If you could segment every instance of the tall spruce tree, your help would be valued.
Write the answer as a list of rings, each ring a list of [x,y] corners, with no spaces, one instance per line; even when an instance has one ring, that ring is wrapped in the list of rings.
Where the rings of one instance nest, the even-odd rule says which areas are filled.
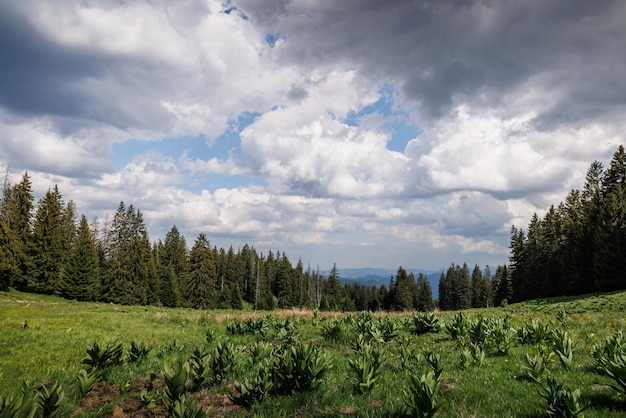
[[[66,272],[62,281],[62,293],[64,297],[84,301],[96,301],[100,294],[100,273],[98,252],[95,243],[90,227],[85,215],[82,215],[80,221],[78,229],[78,235],[71,249]]]
[[[189,259],[190,263],[189,278],[187,282],[186,297],[192,308],[209,309],[216,307],[216,294],[215,290],[216,284],[217,272],[212,250],[208,239],[205,234],[201,233],[197,238],[191,250]]]
[[[31,252],[32,261],[31,278],[31,288],[36,292],[50,294],[60,291],[61,278],[64,267],[63,262],[68,257],[64,253],[64,236],[62,220],[62,216],[64,203],[56,185],[53,189],[49,189],[45,195],[38,203],[33,228]]]
[[[32,184],[28,172],[25,172],[20,182],[13,186],[8,193],[8,226],[16,240],[14,241],[15,247],[12,254],[18,259],[16,259],[18,274],[13,277],[12,285],[19,290],[29,290],[29,279],[32,268],[32,250],[33,246],[32,235],[32,215],[34,208],[34,197],[32,193]]]
[[[137,210],[130,204],[127,209],[124,202],[120,202],[113,219],[111,231],[111,239],[109,251],[110,259],[104,283],[105,300],[111,302],[130,305],[141,305],[156,301],[156,271],[152,256],[151,246],[141,211]]]
[[[409,311],[413,309],[413,288],[411,280],[414,276],[409,277],[406,270],[401,265],[397,272],[395,280],[395,287],[394,299],[392,302],[392,309],[399,311]]]
[[[417,302],[416,309],[423,312],[428,312],[434,310],[434,305],[430,283],[427,277],[421,273],[419,273],[417,281],[418,293],[418,297]]]

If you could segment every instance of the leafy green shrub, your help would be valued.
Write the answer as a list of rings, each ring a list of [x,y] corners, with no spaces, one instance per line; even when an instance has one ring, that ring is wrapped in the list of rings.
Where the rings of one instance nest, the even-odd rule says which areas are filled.
[[[415,346],[407,336],[399,338],[397,346],[398,358],[400,365],[401,370],[407,371],[411,370],[416,367],[419,362],[419,356],[415,349]]]
[[[180,412],[181,406],[175,404],[180,403],[184,403],[185,397],[188,390],[187,386],[187,382],[190,372],[190,366],[188,362],[179,363],[176,369],[171,369],[167,364],[165,367],[164,380],[166,385],[164,395],[162,398],[163,403],[172,416],[174,410],[178,409]]]
[[[78,385],[80,393],[83,397],[87,395],[90,391],[94,383],[97,381],[98,377],[97,373],[93,372],[89,372],[84,369],[78,370],[77,377]]]
[[[451,320],[445,324],[446,333],[447,332],[453,340],[462,339],[467,335],[469,328],[469,322],[466,315],[461,312],[457,312]]]
[[[4,397],[0,396],[0,418],[32,418],[36,415],[38,408],[37,395],[33,388],[25,382],[23,382],[19,394],[9,397]]]
[[[626,353],[619,355],[616,354],[612,359],[603,360],[601,368],[602,371],[616,382],[619,386],[609,385],[614,389],[626,395]]]
[[[280,394],[286,394],[296,392],[301,392],[316,388],[322,381],[323,377],[330,367],[330,364],[325,355],[311,344],[304,344],[298,341],[285,349],[282,354],[278,356],[274,365],[273,376],[274,374],[274,390]]]
[[[132,363],[137,362],[147,357],[152,348],[148,346],[143,343],[136,343],[132,340],[130,349],[128,354],[129,356],[128,360]]]
[[[442,330],[442,323],[438,316],[431,312],[423,312],[421,313],[417,313],[411,318],[412,322],[413,330],[415,334],[420,335],[427,333],[436,333]]]
[[[357,385],[356,389],[357,393],[363,393],[370,392],[373,388],[381,373],[381,368],[383,364],[384,350],[380,344],[368,344],[361,347],[361,350],[356,353],[358,357],[354,359],[349,359],[349,366],[356,376],[354,379]]]
[[[543,357],[540,353],[533,356],[526,354],[525,358],[525,362],[522,366],[521,371],[522,376],[541,384],[543,374],[546,370],[546,365]]]
[[[533,345],[540,344],[544,342],[550,341],[552,336],[552,332],[548,324],[542,324],[538,323],[536,319],[533,318],[530,323],[518,329],[517,333],[520,344],[527,345]]]
[[[486,344],[491,331],[490,328],[490,322],[485,318],[480,317],[470,322],[469,333],[470,342],[479,345],[484,345]]]
[[[507,355],[510,349],[514,346],[517,339],[516,334],[514,330],[510,328],[506,328],[502,326],[496,326],[491,332],[491,336],[494,348],[497,355]]]
[[[240,398],[241,402],[248,407],[257,402],[261,402],[272,393],[274,386],[273,366],[270,359],[266,358],[257,365],[254,376],[245,378],[242,382],[236,384],[236,388],[241,394]]]
[[[344,333],[344,329],[341,321],[335,319],[331,319],[331,320],[324,323],[321,328],[321,332],[325,339],[337,342],[343,337]]]
[[[441,382],[434,372],[429,372],[418,377],[415,373],[410,375],[410,380],[409,391],[404,391],[405,398],[405,403],[408,409],[408,415],[412,417],[423,417],[428,418],[433,416],[439,408],[438,396],[440,388]]]
[[[211,370],[210,363],[211,359],[209,354],[207,351],[197,347],[189,360],[190,368],[190,374],[193,388],[197,390],[207,385],[211,380]]]
[[[593,356],[598,364],[598,369],[602,372],[603,367],[608,360],[626,353],[626,340],[623,335],[622,331],[618,330],[608,337],[606,337],[605,342],[602,346],[594,345],[592,351]]]
[[[549,416],[560,417],[582,417],[582,413],[590,404],[582,403],[580,390],[571,390],[567,388],[562,384],[556,382],[552,376],[549,376],[539,393],[547,402],[547,407],[546,411]]]
[[[65,396],[63,387],[57,382],[50,386],[40,385],[37,389],[36,401],[41,410],[42,417],[46,418],[51,416],[59,407]]]
[[[93,346],[87,350],[87,357],[81,362],[88,367],[87,371],[91,372],[95,371],[101,373],[110,367],[121,364],[123,353],[123,347],[121,343],[113,344],[108,343],[104,346],[101,347],[97,342],[94,342]]]
[[[569,370],[571,367],[573,356],[572,350],[573,346],[572,341],[569,335],[566,331],[559,329],[555,329],[552,333],[552,343],[553,349],[555,353],[559,358],[564,367]]]
[[[442,373],[443,368],[442,367],[440,352],[428,351],[422,353],[426,363],[432,370],[434,374],[436,379],[439,379]]]
[[[219,342],[216,347],[215,352],[210,362],[211,366],[211,370],[213,378],[213,383],[219,384],[223,382],[230,373],[239,365],[240,353],[236,351],[233,344],[228,342],[224,343]]]

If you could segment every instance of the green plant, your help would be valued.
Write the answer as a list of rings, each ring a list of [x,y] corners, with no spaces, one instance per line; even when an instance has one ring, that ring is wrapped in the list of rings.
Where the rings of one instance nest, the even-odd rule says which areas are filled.
[[[228,342],[224,343],[220,342],[216,346],[214,354],[211,359],[210,363],[213,383],[219,384],[223,382],[226,378],[239,364],[240,352],[235,351],[234,345]]]
[[[574,417],[582,417],[582,413],[590,404],[582,403],[580,390],[571,390],[567,388],[562,384],[556,382],[552,376],[548,376],[545,383],[538,393],[546,400],[547,404],[546,412],[549,416],[573,418]]]
[[[184,394],[181,398],[175,401],[169,410],[168,410],[171,418],[209,418],[209,411],[204,411],[197,407],[197,400],[192,398],[188,400]]]
[[[479,317],[472,321],[471,322],[469,328],[469,334],[470,342],[479,345],[485,345],[490,334],[490,324],[486,318]]]
[[[418,377],[415,373],[410,375],[410,380],[409,391],[404,391],[405,399],[405,403],[408,409],[408,415],[412,417],[423,417],[428,418],[433,416],[439,408],[438,396],[440,388],[441,382],[434,372],[429,372]]]
[[[432,370],[434,374],[436,379],[439,379],[441,375],[443,370],[441,360],[440,352],[428,351],[423,353],[423,358],[424,356],[425,361]]]
[[[549,325],[539,323],[536,319],[532,318],[531,322],[522,327],[517,330],[517,333],[520,344],[527,345],[534,345],[542,343],[550,340],[552,336],[552,332],[550,329]]]
[[[42,411],[42,418],[50,417],[59,407],[65,396],[63,387],[57,382],[50,386],[40,385],[37,389],[36,401]]]
[[[571,367],[573,356],[572,350],[573,346],[572,341],[567,332],[563,330],[559,329],[555,329],[552,333],[552,343],[553,349],[555,353],[559,358],[564,367],[569,370]]]
[[[517,339],[515,331],[513,329],[502,326],[496,326],[491,332],[491,337],[493,342],[493,346],[495,350],[497,355],[507,355],[509,351],[514,345]]]
[[[88,367],[87,371],[91,372],[95,371],[101,373],[110,367],[120,364],[123,356],[123,348],[122,344],[112,344],[108,343],[101,347],[97,342],[94,342],[93,346],[87,350],[87,357],[81,362]]]
[[[419,335],[427,333],[435,333],[441,331],[442,327],[442,323],[438,316],[431,312],[424,312],[420,313],[416,313],[412,318],[412,322],[413,330],[415,334]]]
[[[401,370],[408,371],[413,369],[419,362],[419,356],[415,349],[415,346],[408,337],[404,336],[398,340],[397,348],[398,354],[398,358],[400,365]]]
[[[211,368],[209,364],[211,360],[208,352],[199,348],[195,348],[193,353],[189,361],[190,367],[190,373],[193,389],[200,389],[209,383],[211,379]]]
[[[474,364],[479,366],[484,364],[485,357],[485,353],[484,351],[479,345],[475,344],[470,344],[470,350],[473,360]]]
[[[353,371],[356,376],[354,379],[356,381],[357,385],[356,389],[357,393],[363,393],[370,392],[373,388],[381,373],[381,368],[383,364],[384,350],[380,344],[369,344],[362,346],[360,351],[356,353],[358,357],[348,361],[350,369]]]
[[[264,399],[269,396],[274,386],[272,366],[271,360],[265,359],[257,367],[254,375],[245,379],[236,385],[236,389],[241,393],[240,400],[248,407],[252,405],[256,402],[260,402]]]
[[[525,377],[538,383],[541,383],[543,374],[546,370],[546,366],[544,361],[544,357],[540,354],[537,354],[533,356],[526,354],[525,358],[525,362],[522,366],[521,371],[521,375]]]
[[[179,363],[176,369],[172,369],[167,365],[165,366],[164,381],[166,386],[163,401],[164,405],[170,410],[173,406],[175,402],[183,398],[183,397],[187,392],[187,382],[190,372],[190,367],[188,362]]]
[[[0,396],[0,418],[33,418],[37,412],[38,408],[37,395],[30,385],[25,382],[22,382],[19,393],[16,395],[9,397],[4,397]]]
[[[97,381],[98,377],[97,373],[93,372],[89,372],[84,369],[80,369],[77,374],[78,385],[80,393],[83,397],[87,395],[90,391],[94,383]]]
[[[275,363],[273,372],[274,376],[274,390],[281,394],[297,392],[301,392],[316,388],[322,381],[323,377],[330,367],[330,363],[325,355],[311,344],[304,344],[298,341],[286,349],[277,359]]]
[[[451,321],[445,323],[445,327],[446,331],[450,336],[453,340],[462,339],[467,335],[469,328],[469,322],[466,315],[461,312],[457,312],[453,317]]]
[[[609,385],[614,389],[626,395],[626,353],[620,355],[616,355],[611,359],[604,361],[602,367],[602,371],[610,377],[616,382],[618,386]]]
[[[605,342],[602,346],[594,345],[592,349],[592,353],[598,365],[598,369],[602,370],[604,365],[608,360],[626,353],[626,341],[621,330],[618,330],[608,337],[606,337]]]
[[[135,343],[133,340],[131,343],[131,347],[128,354],[129,356],[129,362],[137,362],[147,357],[152,348],[148,346],[143,343]]]
[[[321,332],[325,339],[337,342],[343,337],[344,331],[343,326],[341,321],[335,319],[331,319],[331,320],[324,323],[321,328]]]
[[[144,389],[139,393],[139,399],[144,407],[148,409],[150,409],[154,408],[156,404],[154,396],[148,391]]]

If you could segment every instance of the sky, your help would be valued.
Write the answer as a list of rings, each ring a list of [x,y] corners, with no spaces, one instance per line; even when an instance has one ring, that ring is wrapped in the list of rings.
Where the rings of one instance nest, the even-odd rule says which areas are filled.
[[[0,0],[0,165],[16,183],[27,170],[37,197],[54,185],[90,219],[112,216],[121,201],[141,209],[152,240],[162,239],[175,224],[190,246],[201,232],[219,247],[251,245],[262,253],[273,250],[322,269],[364,267],[442,269],[454,262],[495,266],[508,262],[511,225],[525,228],[534,212],[543,215],[550,205],[563,201],[570,190],[583,188],[587,168],[596,160],[607,165],[618,146],[626,140],[626,2],[619,0],[450,0],[444,1],[312,0]]]

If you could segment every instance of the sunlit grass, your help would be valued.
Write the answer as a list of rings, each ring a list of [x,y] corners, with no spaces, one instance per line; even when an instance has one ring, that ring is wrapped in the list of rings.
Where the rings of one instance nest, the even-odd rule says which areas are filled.
[[[320,313],[316,318],[310,310],[288,310],[271,312],[235,311],[202,311],[153,307],[135,307],[68,301],[56,297],[26,294],[13,291],[0,293],[0,395],[12,395],[23,379],[35,383],[52,380],[63,383],[68,395],[62,410],[68,415],[81,403],[75,380],[87,350],[95,343],[122,343],[127,351],[131,342],[142,343],[152,348],[147,359],[111,371],[108,382],[122,387],[118,398],[98,408],[85,411],[78,416],[103,416],[111,412],[115,404],[125,397],[139,396],[128,389],[135,377],[162,373],[165,363],[187,361],[196,347],[213,347],[216,341],[228,341],[241,350],[263,339],[278,349],[286,343],[277,331],[273,331],[264,338],[259,335],[231,335],[226,332],[227,324],[271,315],[273,321],[292,319],[296,325],[295,338],[318,347],[327,356],[332,367],[317,390],[286,396],[272,396],[252,406],[252,410],[260,416],[335,416],[396,416],[404,410],[405,394],[411,373],[423,373],[429,370],[422,358],[407,368],[400,360],[400,341],[408,341],[415,353],[432,351],[440,354],[443,366],[439,416],[529,417],[544,416],[546,401],[538,394],[539,384],[523,377],[521,372],[525,356],[537,354],[536,346],[515,343],[505,356],[487,349],[483,364],[461,365],[462,346],[444,331],[417,336],[412,334],[409,325],[412,313],[372,314],[375,319],[390,317],[397,323],[398,337],[382,343],[386,354],[380,377],[370,392],[360,394],[355,388],[355,377],[349,366],[349,359],[355,358],[358,334],[353,325],[358,314]],[[572,389],[581,389],[583,401],[590,403],[590,408],[584,412],[586,417],[617,417],[626,415],[626,398],[608,386],[610,379],[596,372],[593,347],[617,330],[625,330],[626,291],[609,294],[526,302],[503,308],[464,311],[469,319],[510,317],[511,326],[516,330],[533,320],[566,331],[574,343],[571,369],[567,370],[555,355],[546,367],[551,376]],[[224,384],[214,387],[212,391],[231,393],[233,384],[251,374],[249,366],[235,372]],[[344,330],[337,341],[322,336],[322,324],[332,320],[340,320]],[[445,323],[453,320],[453,311],[437,314]],[[212,342],[207,341],[208,330],[212,330]]]

